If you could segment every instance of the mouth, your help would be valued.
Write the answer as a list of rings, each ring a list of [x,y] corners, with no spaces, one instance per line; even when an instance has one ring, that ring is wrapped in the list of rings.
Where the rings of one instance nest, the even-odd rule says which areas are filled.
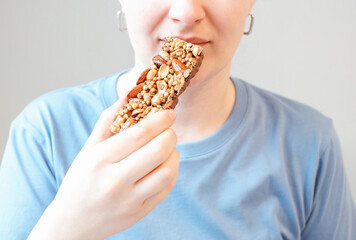
[[[175,36],[168,36],[171,38],[178,38],[187,42],[197,45],[202,46],[202,47],[210,43],[211,41],[208,40],[203,38],[197,37],[192,36],[194,37]],[[162,38],[158,39],[162,42],[165,42],[164,38]]]

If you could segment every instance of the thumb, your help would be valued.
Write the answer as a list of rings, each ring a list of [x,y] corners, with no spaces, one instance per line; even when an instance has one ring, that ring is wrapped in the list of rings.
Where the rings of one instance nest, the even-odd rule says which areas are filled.
[[[125,97],[121,98],[108,108],[104,110],[96,124],[94,128],[85,145],[86,146],[92,146],[101,142],[109,138],[114,135],[110,130],[110,126],[114,121],[116,117],[117,113],[122,106],[128,102],[128,97],[126,92]]]

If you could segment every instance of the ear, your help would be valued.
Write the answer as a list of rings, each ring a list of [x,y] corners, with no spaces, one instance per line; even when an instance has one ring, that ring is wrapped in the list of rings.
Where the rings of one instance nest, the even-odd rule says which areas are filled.
[[[250,5],[248,13],[250,14],[253,7],[256,1],[257,0],[250,0]],[[121,0],[119,0],[119,1],[120,1]]]
[[[118,0],[119,5],[121,10],[123,10],[123,1],[122,0]]]

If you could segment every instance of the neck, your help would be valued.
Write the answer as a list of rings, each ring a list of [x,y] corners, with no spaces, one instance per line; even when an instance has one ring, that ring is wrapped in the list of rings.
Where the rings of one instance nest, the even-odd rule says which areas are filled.
[[[175,131],[178,138],[178,142],[186,142],[195,141],[206,137],[212,134],[222,126],[230,114],[233,108],[235,100],[235,91],[234,86],[230,78],[230,67],[228,66],[217,74],[209,79],[200,79],[196,81],[199,77],[199,72],[182,95],[179,96],[179,101],[175,109],[177,116],[176,120],[172,127]],[[142,69],[134,69],[123,75],[118,82],[118,95],[121,96],[135,85],[136,78],[140,73]]]

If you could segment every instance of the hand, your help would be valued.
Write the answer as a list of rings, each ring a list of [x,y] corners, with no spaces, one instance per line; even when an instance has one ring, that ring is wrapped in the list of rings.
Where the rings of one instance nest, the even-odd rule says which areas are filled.
[[[111,134],[109,125],[113,122],[118,109],[127,99],[118,102],[103,112],[87,142],[72,164],[65,177],[54,200],[47,209],[32,232],[29,239],[102,239],[122,231],[133,225],[155,208],[161,201],[165,199],[175,184],[178,172],[179,160],[179,154],[176,148],[177,138],[173,130],[169,128],[174,123],[175,115],[173,110],[159,112],[116,135]]]

